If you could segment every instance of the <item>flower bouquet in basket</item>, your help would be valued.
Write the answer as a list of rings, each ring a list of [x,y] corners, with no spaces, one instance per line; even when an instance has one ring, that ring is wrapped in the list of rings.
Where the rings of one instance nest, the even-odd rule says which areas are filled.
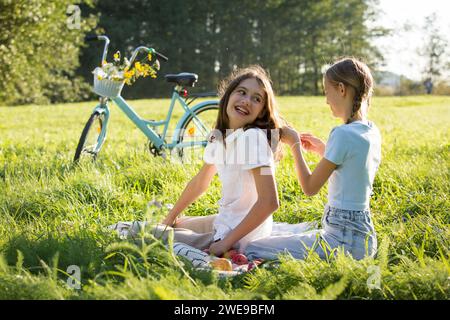
[[[119,95],[124,85],[125,84],[130,85],[136,81],[140,77],[145,77],[149,76],[155,79],[160,67],[158,59],[151,64],[152,59],[152,55],[150,52],[146,57],[146,61],[136,61],[132,67],[130,61],[125,57],[121,62],[121,55],[118,50],[113,57],[113,62],[102,61],[102,66],[95,68],[93,72],[94,76],[94,92],[104,97],[115,97]]]

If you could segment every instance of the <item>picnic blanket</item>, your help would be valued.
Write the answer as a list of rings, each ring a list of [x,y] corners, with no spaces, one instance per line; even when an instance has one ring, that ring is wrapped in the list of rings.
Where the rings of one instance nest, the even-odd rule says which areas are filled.
[[[299,234],[317,228],[317,222],[313,221],[314,222],[306,222],[295,224],[282,223],[278,222],[274,222],[272,229],[271,236],[277,236],[293,234]],[[140,221],[123,222],[121,221],[117,223],[106,227],[110,230],[113,230],[117,232],[118,236],[122,239],[126,239],[135,236],[133,234],[136,230],[140,230]]]
[[[235,276],[249,271],[263,262],[261,258],[250,262],[243,254],[231,249],[221,257],[216,257],[196,248],[180,242],[174,242],[173,247],[174,253],[178,256],[182,257],[190,261],[195,269],[204,270],[211,270],[217,273],[221,276]],[[317,227],[317,222],[307,222],[296,224],[280,223],[274,222],[271,236],[277,236],[293,234],[299,234],[313,229]],[[119,222],[108,227],[108,229],[116,231],[120,238],[125,239],[129,238],[133,236],[134,224],[139,222]]]
[[[235,263],[232,254],[231,254],[230,258],[220,257],[216,257],[208,254],[208,253],[195,248],[184,243],[177,242],[173,244],[173,249],[175,254],[186,259],[191,262],[194,268],[201,270],[207,270],[216,272],[221,276],[235,276],[249,271],[262,262],[262,260],[249,261],[241,263]],[[235,254],[240,254],[236,252]]]

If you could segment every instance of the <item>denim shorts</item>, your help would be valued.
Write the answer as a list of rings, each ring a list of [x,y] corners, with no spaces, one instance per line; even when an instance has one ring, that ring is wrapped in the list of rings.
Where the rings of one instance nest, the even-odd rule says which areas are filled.
[[[332,253],[336,253],[336,248],[341,248],[348,254],[359,260],[367,256],[375,256],[377,249],[377,240],[370,212],[369,210],[358,211],[339,209],[326,205],[322,219],[322,229],[313,229],[302,233],[268,237],[255,240],[249,243],[245,250],[246,255],[251,259],[261,258],[266,259],[276,259],[279,253],[288,252],[296,259],[304,259],[310,251],[315,251],[323,260]]]

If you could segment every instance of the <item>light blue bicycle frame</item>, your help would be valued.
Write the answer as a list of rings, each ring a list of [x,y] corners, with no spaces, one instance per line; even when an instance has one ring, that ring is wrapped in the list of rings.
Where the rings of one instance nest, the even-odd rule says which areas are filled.
[[[219,101],[211,100],[205,101],[197,104],[191,108],[186,103],[180,96],[178,92],[180,88],[176,86],[173,92],[169,109],[165,120],[159,121],[146,120],[140,117],[134,110],[120,95],[111,99],[145,135],[154,145],[158,150],[178,148],[191,147],[197,145],[206,146],[206,141],[202,140],[203,141],[178,142],[178,136],[182,129],[181,127],[188,119],[192,118],[199,130],[202,130],[205,135],[210,132],[195,114],[197,110],[202,108],[207,105],[217,105]],[[100,98],[100,104],[92,111],[104,115],[102,129],[99,136],[97,145],[93,152],[98,153],[100,150],[105,140],[109,118],[108,98]],[[186,112],[178,122],[174,131],[171,143],[166,143],[165,140],[172,114],[177,101]],[[164,126],[161,136],[153,129],[160,126]]]
[[[191,147],[197,145],[206,146],[206,140],[185,142],[179,143],[177,139],[182,129],[181,127],[188,119],[192,118],[199,130],[202,130],[205,136],[210,132],[195,114],[200,109],[207,105],[218,105],[218,101],[210,100],[199,103],[190,108],[186,102],[180,97],[179,93],[183,88],[177,84],[174,88],[168,113],[165,120],[159,121],[152,121],[141,118],[134,110],[119,94],[117,97],[109,98],[101,97],[100,102],[93,111],[98,113],[104,116],[101,130],[93,153],[98,153],[103,145],[106,138],[107,128],[110,114],[107,100],[111,99],[145,135],[155,147],[159,151],[165,148],[170,150],[176,147],[178,148]],[[166,143],[165,139],[167,134],[168,127],[171,119],[173,110],[176,102],[181,105],[185,112],[177,124],[173,135],[171,143]],[[130,59],[130,66],[133,63],[138,53],[142,51],[151,53],[155,53],[154,49],[141,46],[135,49]],[[106,60],[108,48],[110,41],[107,36],[102,35],[95,38],[99,40],[105,41],[102,57],[102,61]],[[160,126],[164,126],[163,132],[161,136],[153,129]]]

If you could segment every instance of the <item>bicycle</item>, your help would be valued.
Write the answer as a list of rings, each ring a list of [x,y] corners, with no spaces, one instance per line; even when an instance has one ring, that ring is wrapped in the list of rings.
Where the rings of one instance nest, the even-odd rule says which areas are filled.
[[[207,143],[207,137],[212,129],[217,116],[219,107],[217,100],[209,100],[201,102],[190,107],[191,103],[198,98],[218,96],[214,93],[205,93],[189,94],[187,87],[193,87],[198,79],[197,74],[184,72],[177,74],[165,74],[166,81],[175,84],[167,116],[164,120],[145,120],[139,116],[120,94],[125,82],[103,83],[94,76],[94,92],[100,96],[99,103],[94,109],[81,134],[74,157],[74,162],[78,162],[82,157],[87,156],[95,160],[105,141],[110,113],[108,105],[110,101],[114,102],[125,114],[144,134],[149,140],[149,150],[155,156],[167,157],[166,151],[178,150],[178,156],[183,157],[186,148],[205,147]],[[176,102],[186,111],[177,123],[173,133],[171,142],[167,144],[168,128]],[[135,48],[129,61],[131,66],[139,53],[144,52],[153,54],[158,58],[165,61],[169,59],[154,49],[141,46]],[[100,40],[105,41],[102,57],[102,61],[106,60],[108,48],[110,41],[106,35],[99,36],[87,36],[86,41]],[[157,132],[157,128],[164,126],[162,134]]]

